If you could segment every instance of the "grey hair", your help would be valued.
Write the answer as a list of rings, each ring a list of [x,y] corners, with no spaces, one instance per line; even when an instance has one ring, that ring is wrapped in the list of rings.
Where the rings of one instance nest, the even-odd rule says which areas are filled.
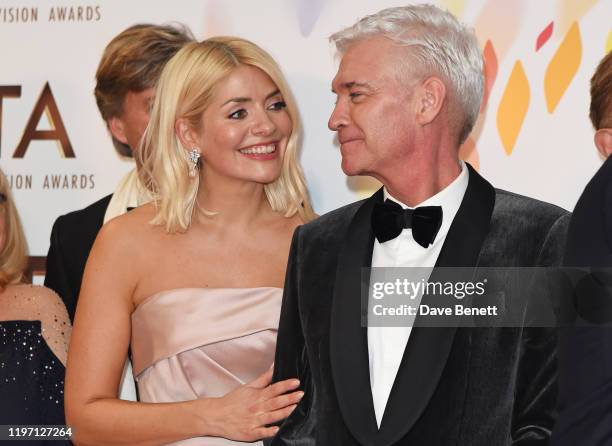
[[[388,8],[363,18],[353,25],[333,34],[329,38],[341,55],[345,53],[350,46],[360,41],[377,36],[383,36],[402,46],[410,47],[410,51],[406,62],[417,62],[417,73],[413,67],[409,68],[415,75],[424,77],[431,74],[437,74],[450,84],[451,93],[464,115],[464,121],[459,134],[459,143],[464,142],[473,128],[479,113],[483,95],[484,87],[483,58],[474,31],[460,22],[450,13],[432,5],[424,4]]]

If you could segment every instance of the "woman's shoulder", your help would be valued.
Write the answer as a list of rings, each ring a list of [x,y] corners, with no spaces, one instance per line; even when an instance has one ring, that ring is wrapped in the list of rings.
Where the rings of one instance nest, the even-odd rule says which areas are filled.
[[[58,295],[52,290],[43,286],[27,284],[8,285],[2,293],[3,307],[7,310],[3,312],[3,319],[8,320],[42,320],[54,316],[62,319],[67,318],[67,312],[64,303]]]
[[[285,220],[284,224],[291,233],[293,233],[297,227],[301,226],[308,223],[313,220],[320,216],[317,214],[313,214],[312,218],[307,219],[303,217],[298,213],[297,213],[292,216],[284,219]]]
[[[96,245],[115,246],[141,244],[149,236],[153,233],[159,231],[161,227],[152,225],[151,222],[155,216],[156,212],[154,205],[150,203],[138,207],[124,214],[110,220],[104,224],[98,234],[96,241]]]
[[[59,296],[52,290],[43,286],[24,284],[10,285],[2,292],[2,298],[6,299],[5,304],[6,312],[3,311],[3,320],[40,321],[41,329],[40,333],[51,350],[60,361],[65,365],[68,345],[71,332],[71,325],[65,305]]]

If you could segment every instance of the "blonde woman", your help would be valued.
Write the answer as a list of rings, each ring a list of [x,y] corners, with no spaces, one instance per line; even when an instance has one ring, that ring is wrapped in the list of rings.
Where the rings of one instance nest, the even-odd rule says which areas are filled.
[[[66,403],[68,423],[74,427],[76,444],[144,444],[234,445],[273,436],[278,428],[267,426],[288,416],[300,400],[299,381],[292,379],[270,385],[285,269],[293,229],[314,217],[296,155],[300,130],[297,108],[278,66],[268,54],[249,41],[231,37],[220,37],[186,45],[166,65],[159,81],[150,120],[141,146],[142,179],[155,201],[107,223],[98,236],[86,268],[68,361]],[[117,389],[129,345],[141,403],[117,400]]]
[[[0,422],[7,425],[64,424],[63,396],[65,364],[71,327],[66,309],[60,298],[52,291],[43,287],[24,284],[23,277],[27,264],[27,246],[23,231],[5,175],[0,170]]]

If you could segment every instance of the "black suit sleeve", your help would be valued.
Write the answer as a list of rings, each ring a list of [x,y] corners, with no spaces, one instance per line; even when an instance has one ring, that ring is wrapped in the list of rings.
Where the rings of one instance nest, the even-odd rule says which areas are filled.
[[[280,433],[272,440],[268,440],[265,444],[277,446],[289,444],[294,444],[282,432],[300,432],[298,424],[302,424],[306,420],[312,400],[309,365],[303,333],[302,316],[299,305],[300,299],[300,277],[301,273],[300,260],[300,228],[298,227],[294,233],[290,249],[281,310],[276,348],[273,379],[274,382],[297,377],[301,381],[300,389],[306,393],[295,410],[282,424]]]
[[[534,327],[525,327],[522,334],[520,355],[517,373],[517,389],[514,404],[512,430],[513,445],[527,446],[536,445],[548,445],[554,423],[557,417],[556,409],[557,391],[557,330],[553,327],[546,328]],[[537,266],[560,266],[562,261],[569,214],[565,214],[556,220],[548,232],[539,255]]]
[[[62,217],[59,217],[55,222],[52,229],[51,236],[50,245],[46,260],[46,271],[44,285],[53,290],[61,297],[67,309],[71,322],[74,318],[76,303],[76,297],[70,285],[68,274],[67,274],[60,240],[61,240],[60,234],[62,226]]]

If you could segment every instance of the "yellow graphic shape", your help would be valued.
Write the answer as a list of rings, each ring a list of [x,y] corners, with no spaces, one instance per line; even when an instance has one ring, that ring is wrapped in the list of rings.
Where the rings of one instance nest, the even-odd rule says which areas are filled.
[[[497,114],[497,128],[505,151],[507,155],[511,155],[529,107],[530,99],[530,90],[529,83],[522,64],[519,59],[515,64],[512,71],[500,102]]]
[[[554,32],[559,32],[559,35],[563,35],[573,24],[574,22],[578,21],[595,5],[600,2],[604,3],[610,0],[557,0],[558,19],[559,25],[558,29]]]
[[[454,15],[459,18],[461,18],[465,7],[465,0],[442,0],[439,5],[444,9],[446,9]]]
[[[611,29],[608,35],[605,51],[605,54],[608,54],[611,50],[612,52],[612,29]]]
[[[581,63],[582,51],[582,47],[580,31],[576,21],[570,28],[564,39],[557,50],[546,70],[544,81],[544,89],[548,112],[553,113],[574,77]]]

